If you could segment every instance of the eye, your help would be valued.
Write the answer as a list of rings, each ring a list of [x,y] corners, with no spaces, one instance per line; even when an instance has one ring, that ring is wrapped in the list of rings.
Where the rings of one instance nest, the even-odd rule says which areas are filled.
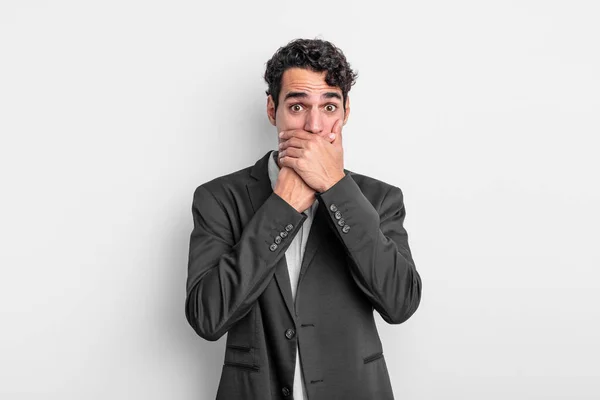
[[[327,104],[329,105],[325,105],[327,106],[325,107],[327,111],[332,112],[336,111],[337,110],[337,106],[333,104]]]
[[[290,106],[290,109],[295,112],[297,112],[301,111],[302,107],[300,104],[294,104]]]

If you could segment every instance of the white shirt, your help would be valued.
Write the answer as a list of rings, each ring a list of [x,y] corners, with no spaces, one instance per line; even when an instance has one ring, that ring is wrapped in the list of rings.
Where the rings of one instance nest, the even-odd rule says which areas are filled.
[[[292,298],[295,299],[301,265],[306,245],[316,209],[319,201],[315,198],[313,205],[304,211],[307,216],[298,232],[285,252],[285,256],[289,274],[292,294]],[[297,400],[307,400],[303,375],[300,366],[298,346],[296,348],[296,363],[294,371],[293,394],[293,398]],[[268,171],[272,189],[274,189],[280,169],[275,159],[278,152],[274,150],[269,154]]]

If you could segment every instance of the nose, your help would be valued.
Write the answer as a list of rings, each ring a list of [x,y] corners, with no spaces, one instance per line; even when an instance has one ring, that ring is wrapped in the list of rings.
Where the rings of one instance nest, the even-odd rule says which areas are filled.
[[[305,123],[304,130],[316,134],[320,134],[323,130],[323,123],[321,114],[319,110],[315,108],[306,114],[306,118]]]

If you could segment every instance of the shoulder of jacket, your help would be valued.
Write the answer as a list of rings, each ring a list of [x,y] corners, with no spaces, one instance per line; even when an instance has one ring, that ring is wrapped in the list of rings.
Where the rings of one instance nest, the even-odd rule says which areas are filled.
[[[252,180],[250,173],[252,166],[249,166],[233,172],[214,178],[199,185],[194,191],[198,191],[201,187],[205,189],[209,192],[217,197],[236,188],[245,189],[246,184]]]
[[[351,171],[346,169],[346,170],[361,189],[361,191],[371,193],[387,193],[394,188],[399,189],[398,187],[378,179],[362,174]]]

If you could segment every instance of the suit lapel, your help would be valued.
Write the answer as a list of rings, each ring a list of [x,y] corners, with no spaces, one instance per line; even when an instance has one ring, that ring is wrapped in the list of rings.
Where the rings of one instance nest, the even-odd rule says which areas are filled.
[[[320,245],[324,240],[325,236],[324,234],[326,229],[327,229],[326,222],[322,216],[320,216],[320,210],[323,206],[319,203],[313,217],[313,221],[310,230],[301,265],[300,274],[298,285],[299,286],[306,271],[314,257]]]
[[[273,192],[268,174],[268,158],[271,150],[264,156],[251,168],[251,176],[255,179],[247,184],[247,188],[249,196],[254,212],[256,212]],[[295,321],[294,305],[291,290],[290,279],[285,255],[280,258],[275,267],[275,272],[274,276],[291,318]]]
[[[319,203],[314,215],[301,265],[298,288],[320,245],[324,241],[328,239],[327,232],[328,228],[327,223],[328,216],[324,205]],[[247,184],[248,195],[255,213],[273,192],[268,172],[268,159],[271,149],[264,156],[255,163],[251,170],[251,176],[255,179]],[[292,297],[291,286],[287,263],[285,255],[277,262],[274,276],[280,291],[290,315],[294,321],[296,320],[294,302]],[[345,173],[350,173],[348,170],[344,169]]]

